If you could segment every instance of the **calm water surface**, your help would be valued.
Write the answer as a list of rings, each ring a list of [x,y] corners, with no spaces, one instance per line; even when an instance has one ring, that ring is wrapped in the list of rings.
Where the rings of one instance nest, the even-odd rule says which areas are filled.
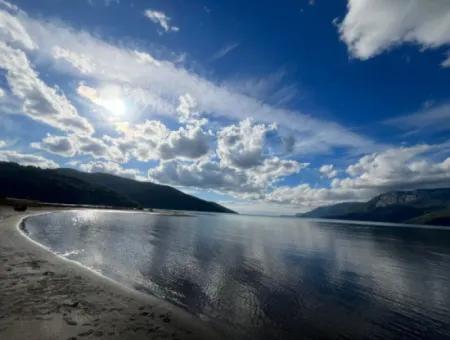
[[[450,230],[435,230],[364,225],[351,225],[308,221],[292,218],[276,218],[206,214],[196,214],[192,216],[164,216],[152,214],[86,210],[55,213],[28,218],[25,228],[30,237],[61,255],[81,263],[123,284],[165,299],[195,314],[232,338],[239,339],[289,339],[330,337],[335,338],[450,338]]]

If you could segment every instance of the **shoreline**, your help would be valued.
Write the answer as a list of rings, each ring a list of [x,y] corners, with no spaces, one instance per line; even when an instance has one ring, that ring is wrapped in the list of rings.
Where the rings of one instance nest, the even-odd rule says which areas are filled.
[[[0,208],[0,338],[13,339],[113,339],[217,339],[222,337],[212,330],[198,318],[167,302],[124,286],[74,261],[61,257],[30,238],[22,231],[20,226],[23,220],[30,216],[72,209],[32,209],[24,214]]]

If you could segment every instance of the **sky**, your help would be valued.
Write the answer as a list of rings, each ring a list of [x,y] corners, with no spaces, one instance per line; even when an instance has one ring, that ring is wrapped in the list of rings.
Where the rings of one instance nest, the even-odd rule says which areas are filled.
[[[0,0],[0,160],[48,168],[68,167],[90,172],[102,172],[169,185],[202,198],[216,201],[241,213],[281,215],[307,211],[319,206],[349,201],[364,201],[386,191],[450,186],[450,2],[446,0],[325,0],[267,1],[198,0],[193,1],[171,0],[126,1],[122,0],[24,0],[10,1]]]

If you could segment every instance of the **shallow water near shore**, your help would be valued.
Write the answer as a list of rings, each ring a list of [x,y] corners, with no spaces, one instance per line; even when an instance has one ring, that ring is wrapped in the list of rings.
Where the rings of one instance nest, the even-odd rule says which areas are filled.
[[[293,218],[278,218],[196,213],[191,216],[177,216],[92,210],[77,210],[36,216],[26,219],[23,230],[33,239],[60,255],[80,263],[125,285],[169,301],[198,316],[217,329],[235,339],[288,339],[329,337],[428,338],[450,337],[450,230],[380,226],[310,221]]]

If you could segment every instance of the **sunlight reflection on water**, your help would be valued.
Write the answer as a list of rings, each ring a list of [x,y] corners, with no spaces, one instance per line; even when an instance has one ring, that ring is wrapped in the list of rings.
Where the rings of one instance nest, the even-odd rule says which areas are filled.
[[[300,337],[334,337],[344,336],[354,338],[366,336],[392,338],[404,336],[413,338],[450,336],[450,230],[434,230],[358,225],[335,224],[288,218],[253,217],[218,214],[197,214],[193,216],[165,216],[141,213],[128,213],[85,210],[37,216],[26,220],[26,228],[31,238],[62,254],[126,285],[171,301],[206,320],[218,329],[237,338],[272,339],[296,339]]]

